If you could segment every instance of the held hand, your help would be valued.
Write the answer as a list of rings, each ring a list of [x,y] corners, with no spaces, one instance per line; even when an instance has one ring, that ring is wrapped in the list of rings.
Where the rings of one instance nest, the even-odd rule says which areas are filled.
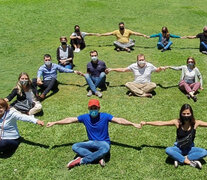
[[[143,36],[146,37],[148,39],[151,37],[149,36],[145,35],[147,36]]]
[[[82,72],[78,71],[74,71],[75,74],[82,76],[84,76],[84,74]]]
[[[185,36],[181,37],[181,39],[188,39],[186,38],[188,37]]]
[[[146,123],[145,121],[141,121],[140,123],[141,127],[147,124]]]
[[[81,39],[81,36],[77,36],[78,39]]]
[[[37,120],[37,124],[41,126],[44,126],[44,122],[40,120]]]
[[[141,127],[141,124],[135,124],[134,122],[134,127],[139,128],[137,129],[141,129],[142,125]]]
[[[37,79],[37,85],[42,85],[44,83],[40,80],[42,79]]]
[[[112,68],[109,68],[107,69],[108,73],[112,71]]]
[[[54,122],[48,122],[46,126],[46,127],[50,127],[54,125],[56,123]]]
[[[100,33],[96,33],[96,36],[100,37],[102,35]]]
[[[200,87],[201,92],[203,90],[205,89],[202,87]]]
[[[107,75],[109,73],[109,69],[106,69],[105,72]]]

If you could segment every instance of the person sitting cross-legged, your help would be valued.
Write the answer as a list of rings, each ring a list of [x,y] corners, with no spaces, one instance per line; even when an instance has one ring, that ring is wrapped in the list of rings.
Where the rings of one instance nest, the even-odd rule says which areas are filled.
[[[48,122],[47,127],[50,127],[54,125],[59,125],[75,123],[83,123],[86,129],[89,141],[81,142],[73,144],[72,148],[75,153],[77,153],[78,157],[74,160],[70,161],[67,165],[67,168],[71,169],[72,168],[78,165],[90,164],[96,161],[98,161],[101,166],[105,166],[104,159],[105,155],[109,154],[110,148],[110,141],[108,129],[109,122],[113,122],[122,125],[129,126],[133,126],[136,128],[140,128],[140,124],[137,124],[129,121],[123,118],[113,117],[111,114],[99,112],[100,108],[100,105],[99,100],[95,99],[90,99],[88,103],[89,114],[84,114],[77,117],[69,117],[59,121],[53,122]]]
[[[89,90],[87,94],[88,97],[92,96],[94,94],[100,98],[102,97],[102,93],[101,92],[97,90],[97,86],[98,87],[103,90],[107,89],[106,88],[105,81],[106,80],[107,68],[105,62],[98,59],[98,52],[95,50],[94,50],[90,52],[91,60],[87,65],[87,73],[84,75],[87,82],[89,86]]]
[[[137,57],[137,62],[132,64],[126,68],[108,68],[108,72],[114,71],[117,72],[133,72],[135,78],[133,82],[128,82],[124,85],[129,89],[130,93],[128,94],[131,95],[142,97],[152,97],[152,93],[151,92],[156,88],[156,84],[153,82],[151,82],[151,76],[152,72],[160,72],[161,70],[165,70],[161,67],[157,68],[153,65],[150,63],[146,62],[144,54],[139,54]]]

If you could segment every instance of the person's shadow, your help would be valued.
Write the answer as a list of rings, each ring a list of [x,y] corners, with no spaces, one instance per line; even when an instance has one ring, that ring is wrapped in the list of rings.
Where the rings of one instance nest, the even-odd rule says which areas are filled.
[[[21,136],[19,140],[20,142],[18,146],[22,143],[23,143],[34,146],[38,146],[42,148],[48,149],[50,147],[47,145],[38,143],[30,141],[31,140],[27,140],[22,137]],[[18,147],[16,149],[12,150],[7,153],[4,153],[0,152],[0,158],[5,159],[10,158],[16,151]]]

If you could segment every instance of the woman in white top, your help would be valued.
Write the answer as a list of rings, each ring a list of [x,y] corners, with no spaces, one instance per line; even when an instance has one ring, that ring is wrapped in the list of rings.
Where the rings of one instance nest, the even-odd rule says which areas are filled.
[[[38,94],[36,89],[33,86],[28,74],[23,72],[21,73],[20,73],[17,84],[13,89],[11,93],[3,100],[6,100],[8,102],[12,100],[15,96],[17,96],[17,100],[12,103],[11,106],[12,107],[21,112],[29,115],[33,115],[41,111],[42,110],[42,106],[40,102],[37,99],[36,95]]]
[[[20,142],[20,135],[17,126],[17,120],[19,120],[29,122],[43,126],[44,124],[44,122],[37,119],[31,116],[25,115],[13,110],[9,108],[8,104],[4,99],[0,99],[0,155],[12,155],[18,147]]]
[[[187,65],[180,66],[176,67],[172,66],[166,66],[166,68],[169,68],[175,70],[182,70],[181,79],[181,80],[179,83],[179,87],[182,91],[186,92],[186,94],[189,99],[192,98],[194,101],[195,103],[197,100],[197,98],[195,94],[198,91],[199,87],[202,91],[203,89],[203,83],[202,76],[198,68],[196,67],[195,66],[196,63],[194,58],[193,57],[189,57],[187,60]]]

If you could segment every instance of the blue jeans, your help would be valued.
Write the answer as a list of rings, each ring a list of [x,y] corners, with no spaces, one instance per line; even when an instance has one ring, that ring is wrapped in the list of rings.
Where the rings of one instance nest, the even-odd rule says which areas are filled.
[[[65,68],[69,69],[73,69],[72,64],[68,64],[64,66],[65,65],[58,64]]]
[[[166,148],[166,153],[175,160],[179,161],[180,163],[184,163],[185,157],[186,155],[187,157],[190,161],[193,160],[198,160],[204,158],[206,155],[207,157],[207,152],[206,150],[202,148],[194,147],[194,145],[193,145],[189,148],[188,149],[184,149],[184,150],[179,148],[177,145],[177,143],[175,143],[173,147],[170,147]]]
[[[105,72],[101,72],[99,76],[100,77],[95,77],[88,74],[85,74],[85,78],[89,86],[93,93],[94,93],[98,90],[95,89],[98,87],[105,86],[106,75]]]
[[[201,42],[200,45],[200,51],[207,51],[207,45],[203,42]]]
[[[94,161],[99,160],[105,156],[109,151],[110,149],[110,145],[105,141],[94,141],[90,140],[86,142],[81,142],[73,144],[72,148],[74,152],[75,152],[80,156],[82,157],[81,164],[85,164],[92,163]]]
[[[157,48],[160,49],[164,49],[162,48],[166,49],[171,48],[169,47],[173,44],[170,40],[166,46],[165,47],[163,43],[159,42],[157,44]]]

